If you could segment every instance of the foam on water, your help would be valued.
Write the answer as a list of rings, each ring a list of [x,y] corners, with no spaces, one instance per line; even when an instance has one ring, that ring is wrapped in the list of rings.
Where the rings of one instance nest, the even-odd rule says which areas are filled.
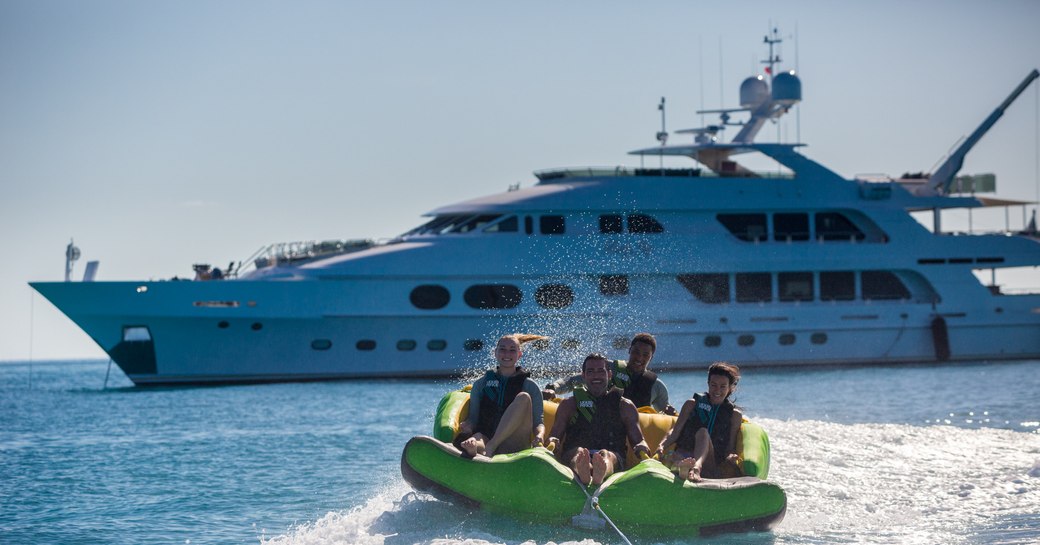
[[[773,452],[771,479],[782,486],[788,494],[787,517],[774,532],[714,537],[711,543],[784,543],[1023,544],[1040,541],[1040,435],[997,429],[967,429],[945,426],[926,427],[890,424],[839,424],[816,421],[784,421],[764,419],[758,421],[770,432]],[[301,545],[347,543],[380,545],[435,544],[479,545],[533,543],[587,545],[620,541],[608,530],[592,533],[574,528],[533,524],[452,505],[413,492],[400,480],[351,511],[329,513],[317,521],[293,527],[284,535],[262,539],[263,543]]]

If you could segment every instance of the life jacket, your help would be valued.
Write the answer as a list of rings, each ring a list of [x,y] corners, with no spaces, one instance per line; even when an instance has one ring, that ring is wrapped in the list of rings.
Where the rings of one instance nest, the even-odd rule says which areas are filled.
[[[515,373],[509,377],[503,377],[493,370],[488,370],[484,377],[484,385],[481,392],[480,413],[475,433],[479,432],[488,437],[492,436],[497,428],[503,414],[508,406],[523,389],[525,380],[529,377],[528,373],[518,366]]]
[[[695,408],[685,423],[675,444],[677,449],[692,452],[694,448],[696,432],[702,428],[707,428],[712,444],[716,463],[721,463],[728,455],[727,449],[731,431],[732,416],[735,407],[728,398],[723,403],[716,407],[711,404],[707,393],[694,394]]]
[[[657,379],[657,375],[649,370],[644,370],[642,374],[633,377],[627,369],[627,362],[624,360],[615,360],[615,371],[612,380],[613,386],[622,389],[624,397],[629,399],[638,407],[650,406],[653,386]]]
[[[603,396],[593,397],[583,386],[574,389],[574,397],[577,404],[577,409],[567,425],[562,452],[568,452],[579,447],[590,449],[604,449],[620,453],[625,453],[627,433],[621,417],[620,407],[622,398],[622,391],[617,388],[611,388]]]

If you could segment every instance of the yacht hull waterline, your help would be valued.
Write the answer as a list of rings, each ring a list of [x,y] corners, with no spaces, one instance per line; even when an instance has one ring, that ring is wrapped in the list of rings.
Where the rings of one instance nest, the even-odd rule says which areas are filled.
[[[964,155],[1038,74],[1035,69],[959,151],[931,175],[881,180],[845,179],[795,150],[802,144],[754,143],[755,123],[783,115],[801,96],[789,96],[791,81],[777,77],[761,96],[742,91],[742,109],[752,116],[730,143],[716,141],[720,125],[697,130],[693,145],[657,146],[633,152],[639,156],[690,156],[698,168],[565,169],[539,172],[536,185],[445,206],[430,213],[431,221],[395,239],[290,259],[284,254],[264,256],[221,280],[174,281],[32,282],[32,286],[88,334],[137,385],[232,383],[460,375],[482,360],[499,335],[518,331],[544,333],[552,339],[540,348],[575,361],[591,350],[622,358],[632,334],[646,330],[658,336],[657,370],[699,368],[724,359],[748,366],[891,364],[1040,358],[1040,293],[1007,294],[980,281],[972,271],[1040,266],[1040,240],[1033,229],[957,237],[940,231],[941,210],[986,207],[986,198],[949,191]],[[754,172],[734,160],[743,153],[762,154],[780,165],[779,173]],[[923,210],[935,213],[935,228],[929,230],[910,215]]]

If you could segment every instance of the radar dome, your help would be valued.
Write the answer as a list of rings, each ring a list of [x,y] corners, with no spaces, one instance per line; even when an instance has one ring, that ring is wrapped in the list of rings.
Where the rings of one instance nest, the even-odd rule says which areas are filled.
[[[740,87],[740,106],[746,108],[752,108],[757,106],[769,99],[769,92],[768,85],[761,76],[757,77],[750,77],[744,80]]]
[[[791,71],[777,74],[773,81],[772,97],[774,101],[784,105],[789,106],[801,101],[802,96],[800,79]]]

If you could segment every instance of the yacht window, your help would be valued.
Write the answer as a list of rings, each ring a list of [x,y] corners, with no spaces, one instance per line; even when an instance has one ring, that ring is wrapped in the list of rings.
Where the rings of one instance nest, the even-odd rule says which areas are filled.
[[[828,339],[827,334],[822,332],[818,332],[811,335],[810,342],[815,345],[821,345],[826,343]]]
[[[889,271],[863,271],[861,275],[863,299],[872,300],[889,300],[910,299],[910,292],[899,278],[893,273]]]
[[[316,339],[311,342],[312,349],[322,351],[327,350],[331,348],[332,344],[331,340],[327,339]]]
[[[709,348],[718,347],[722,344],[722,340],[720,336],[716,335],[709,335],[704,338],[704,345]]]
[[[468,306],[478,309],[511,309],[519,305],[522,300],[522,293],[516,286],[505,284],[481,284],[469,287],[464,293],[464,300]]]
[[[466,351],[478,351],[483,349],[483,341],[479,339],[468,339],[464,341],[463,346]]]
[[[533,221],[531,216],[524,216],[525,233],[529,235],[533,233]]]
[[[564,234],[565,228],[564,216],[560,215],[544,215],[539,218],[539,226],[541,234],[550,234],[554,235],[559,234]]]
[[[648,215],[642,214],[632,214],[628,216],[628,229],[629,233],[660,233],[664,232],[664,227],[654,218]]]
[[[450,229],[458,223],[468,218],[470,216],[450,215],[434,217],[434,219],[413,231],[416,234],[440,234]]]
[[[500,221],[489,226],[484,229],[484,232],[491,233],[517,232],[519,228],[517,216],[511,215]]]
[[[398,341],[396,346],[398,351],[411,351],[415,349],[417,344],[415,340],[409,339],[403,339]]]
[[[739,273],[735,275],[736,285],[736,301],[742,303],[767,302],[772,300],[771,274],[767,273]]]
[[[754,335],[746,334],[744,335],[740,335],[737,340],[737,345],[744,347],[748,347],[754,345],[755,341]]]
[[[454,224],[450,231],[452,233],[464,233],[483,228],[500,217],[500,215],[478,215],[480,216],[471,217],[461,222]]]
[[[791,333],[784,333],[779,336],[778,341],[781,346],[789,346],[794,344],[796,340],[796,336]]]
[[[442,308],[448,304],[450,300],[450,293],[445,287],[437,285],[420,285],[413,289],[410,295],[410,302],[417,308],[425,310],[434,310]]]
[[[799,301],[813,301],[813,280],[811,272],[785,272],[778,274],[779,300],[784,302]]]
[[[714,273],[706,273],[702,274],[691,274],[679,275],[677,279],[685,289],[703,303],[713,304],[728,303],[730,299],[730,290],[728,274]]]
[[[437,339],[427,341],[427,349],[430,351],[441,351],[445,350],[447,346],[447,342],[445,340]]]
[[[719,214],[716,219],[728,230],[739,239],[745,241],[763,241],[766,237],[767,231],[766,214]]]
[[[609,234],[623,233],[623,220],[621,215],[617,214],[599,215],[599,227],[600,233]]]
[[[778,213],[773,216],[774,226],[774,240],[782,242],[787,241],[805,241],[809,240],[809,219],[807,213]]]
[[[601,275],[599,281],[599,290],[602,295],[627,295],[629,292],[629,280],[627,275]]]
[[[857,227],[843,214],[834,212],[822,212],[815,215],[815,222],[816,236],[819,240],[828,241],[863,241],[866,235]]]
[[[373,351],[376,347],[376,341],[372,340],[365,339],[357,341],[356,348],[361,351]]]
[[[823,301],[832,301],[839,300],[844,301],[853,300],[855,297],[855,273],[847,271],[835,271],[833,272],[820,272],[820,299]]]
[[[561,309],[570,306],[574,300],[574,291],[569,287],[562,284],[546,284],[539,287],[536,291],[534,296],[537,303],[544,308],[553,309]]]

